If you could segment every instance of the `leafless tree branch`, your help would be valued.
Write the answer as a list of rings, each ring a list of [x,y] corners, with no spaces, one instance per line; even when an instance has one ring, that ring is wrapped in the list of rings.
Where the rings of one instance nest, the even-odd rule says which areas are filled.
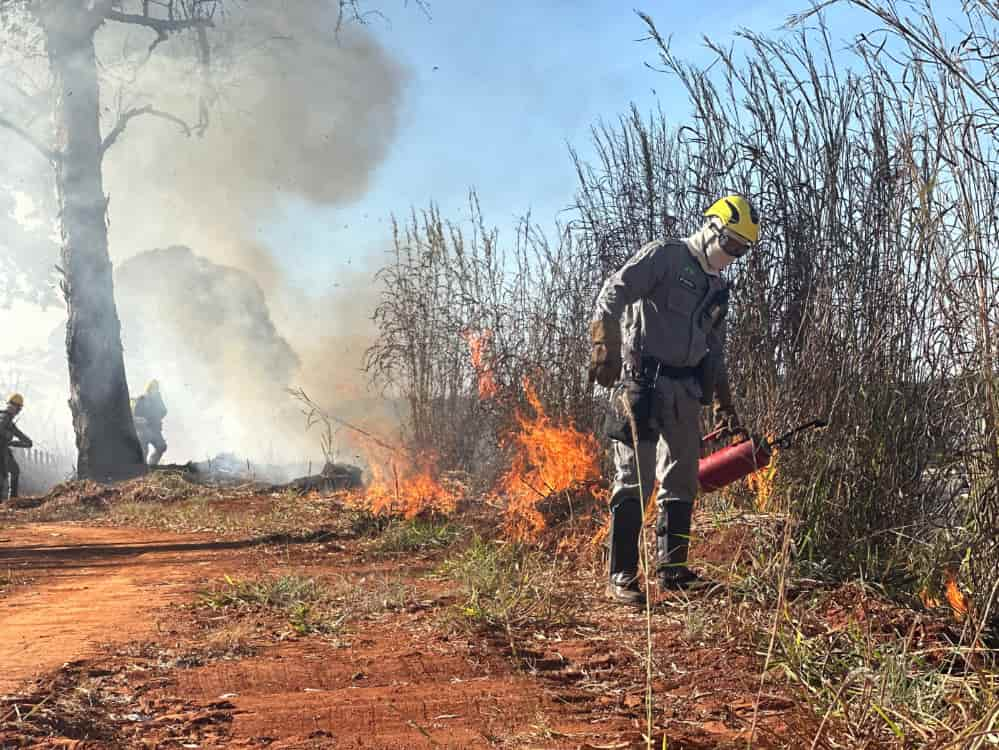
[[[58,158],[57,152],[46,146],[25,129],[0,114],[0,127],[15,133],[32,146],[43,156],[50,162],[55,162]]]
[[[185,135],[190,136],[192,129],[184,120],[170,113],[154,108],[150,104],[142,107],[132,108],[122,113],[115,125],[102,142],[101,151],[103,155],[117,140],[125,130],[129,122],[139,116],[147,115],[160,118],[178,125]]]
[[[120,23],[141,26],[155,30],[159,36],[163,36],[181,31],[198,28],[214,27],[214,19],[204,16],[179,19],[161,19],[142,14],[129,14],[112,10],[106,13],[105,19]],[[160,41],[156,41],[153,44],[154,48]]]

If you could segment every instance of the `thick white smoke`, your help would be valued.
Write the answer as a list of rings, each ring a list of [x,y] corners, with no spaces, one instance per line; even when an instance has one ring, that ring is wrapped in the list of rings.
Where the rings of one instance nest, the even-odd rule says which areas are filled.
[[[357,274],[347,285],[350,299],[311,296],[288,280],[307,276],[307,269],[288,267],[291,262],[307,263],[307,254],[260,240],[286,198],[322,206],[341,205],[361,196],[394,139],[405,73],[363,27],[347,25],[337,30],[336,4],[321,0],[247,0],[228,4],[210,34],[212,64],[207,86],[201,72],[196,36],[179,34],[147,53],[155,35],[147,29],[108,23],[97,32],[104,134],[113,131],[121,113],[147,106],[191,124],[187,133],[172,119],[148,115],[134,118],[104,157],[111,258],[119,272],[116,280],[130,388],[135,397],[150,376],[160,378],[172,409],[167,421],[168,460],[200,459],[219,450],[239,451],[257,460],[297,460],[316,457],[317,438],[303,434],[304,421],[282,387],[302,384],[321,405],[351,417],[371,410],[357,406],[365,394],[361,360],[371,334],[369,318],[375,297],[370,275]],[[62,356],[60,370],[32,388],[64,410],[67,391],[60,333],[54,334],[47,357]],[[25,192],[40,184],[38,206],[51,206],[51,167],[36,156],[16,160],[38,179],[18,178]],[[12,260],[35,257],[24,239],[16,251],[5,252]],[[37,272],[58,262],[53,243],[51,256],[35,263]],[[209,126],[200,131],[201,103],[208,104]],[[17,283],[16,277],[0,268],[0,285]],[[148,251],[180,245],[192,252]],[[4,202],[0,211],[7,218],[14,210]],[[328,253],[350,252],[351,248],[329,247]]]
[[[270,457],[285,432],[296,427],[295,421],[285,422],[295,414],[281,414],[280,406],[288,403],[283,390],[299,370],[300,359],[274,327],[261,289],[247,273],[196,257],[187,247],[175,246],[140,254],[122,263],[115,273],[119,314],[127,323],[122,333],[134,390],[138,392],[149,380],[158,379],[169,411],[167,422],[171,456],[210,457],[223,448],[262,460]]]
[[[314,298],[288,281],[303,271],[287,267],[290,248],[265,245],[260,238],[262,227],[275,217],[283,198],[291,196],[325,207],[360,197],[395,136],[403,79],[402,70],[364,29],[348,27],[337,33],[332,4],[319,0],[241,4],[219,25],[224,33],[215,38],[211,122],[204,135],[185,135],[174,122],[147,117],[135,120],[105,159],[105,187],[110,196],[111,258],[121,266],[117,280],[125,342],[154,323],[161,334],[143,341],[141,361],[126,342],[126,363],[133,392],[150,377],[158,377],[178,403],[169,459],[201,458],[213,451],[234,450],[261,460],[298,460],[318,443],[315,435],[303,436],[304,421],[282,386],[303,384],[314,399],[338,413],[354,414],[365,389],[360,367],[371,329],[367,323],[374,295],[369,277],[353,286],[349,305],[332,297]],[[150,105],[196,121],[200,82],[188,40],[167,43],[126,89],[154,93],[124,98],[122,107]],[[111,27],[100,41],[105,55],[150,41],[124,38]],[[248,302],[229,269],[238,269],[259,285],[265,296]],[[186,245],[207,264],[185,256],[141,253],[170,245]],[[208,285],[209,295],[193,299],[185,282],[196,278]],[[248,325],[247,317],[267,315],[281,330]],[[290,349],[276,352],[277,341]],[[350,251],[330,246],[328,253]]]

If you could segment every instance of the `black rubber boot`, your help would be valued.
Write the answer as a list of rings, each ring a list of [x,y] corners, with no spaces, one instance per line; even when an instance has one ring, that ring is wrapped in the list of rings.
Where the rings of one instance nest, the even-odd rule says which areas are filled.
[[[613,574],[607,585],[605,592],[609,598],[619,603],[634,606],[643,606],[646,600],[644,592],[640,586],[638,576],[624,573]]]
[[[657,574],[657,583],[662,590],[679,590],[683,589],[692,590],[705,589],[712,583],[699,576],[684,565],[679,565],[675,567],[660,570]]]
[[[611,504],[611,516],[610,535],[608,540],[610,556],[610,578],[606,591],[608,596],[618,602],[634,605],[644,604],[645,597],[638,583],[639,541],[642,518],[641,506],[636,498],[626,497],[617,499]]]
[[[657,522],[657,581],[661,589],[693,589],[702,588],[710,584],[687,567],[692,510],[693,504],[673,501],[659,504],[659,516]]]

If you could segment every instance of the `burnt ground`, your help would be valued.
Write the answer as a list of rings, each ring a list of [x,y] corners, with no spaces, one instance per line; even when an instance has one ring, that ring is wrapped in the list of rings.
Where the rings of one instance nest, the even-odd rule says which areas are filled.
[[[599,571],[581,564],[569,567],[558,584],[577,606],[573,618],[550,627],[521,624],[515,629],[457,626],[455,612],[461,605],[451,581],[436,574],[445,551],[373,555],[366,537],[337,532],[283,539],[171,532],[67,523],[17,523],[0,530],[0,570],[7,571],[0,606],[0,747],[545,748],[644,748],[646,617],[603,601]],[[745,748],[755,716],[755,748],[810,746],[818,721],[813,710],[784,688],[759,685],[763,658],[756,645],[734,637],[701,636],[696,614],[683,596],[657,601],[651,622],[655,664],[656,748]],[[205,606],[202,593],[225,582],[288,574],[333,582],[352,602],[342,624],[329,632],[299,632],[282,615],[262,609],[234,612]],[[710,558],[740,546],[724,536],[703,548]]]

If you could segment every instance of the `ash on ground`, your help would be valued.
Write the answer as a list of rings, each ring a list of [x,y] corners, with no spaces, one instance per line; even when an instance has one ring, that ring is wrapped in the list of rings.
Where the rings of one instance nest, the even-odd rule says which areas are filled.
[[[190,481],[209,484],[230,484],[259,483],[273,490],[290,490],[304,493],[312,491],[329,492],[363,488],[363,473],[361,468],[350,464],[334,462],[327,462],[319,473],[311,473],[312,465],[307,463],[290,465],[257,464],[230,453],[221,453],[211,459],[179,465],[163,465],[155,467],[154,471],[178,471],[184,473]]]

